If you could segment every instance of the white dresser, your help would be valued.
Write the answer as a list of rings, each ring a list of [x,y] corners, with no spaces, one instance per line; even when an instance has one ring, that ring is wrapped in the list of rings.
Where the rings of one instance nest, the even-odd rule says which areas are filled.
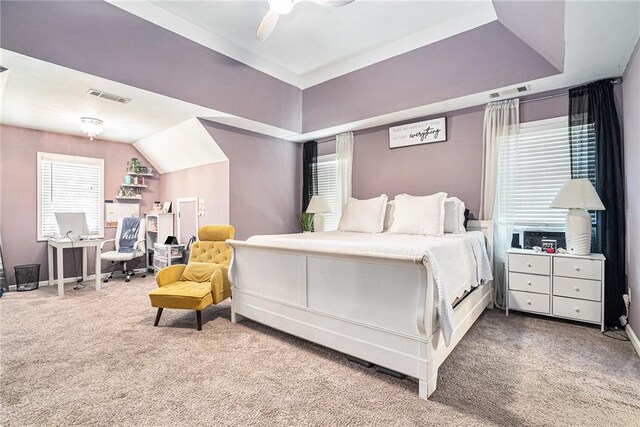
[[[601,254],[593,254],[582,256],[559,254],[536,253],[531,250],[510,248],[507,252],[506,270],[507,284],[506,313],[510,310],[524,311],[549,316],[597,324],[604,330],[604,265],[605,257]]]

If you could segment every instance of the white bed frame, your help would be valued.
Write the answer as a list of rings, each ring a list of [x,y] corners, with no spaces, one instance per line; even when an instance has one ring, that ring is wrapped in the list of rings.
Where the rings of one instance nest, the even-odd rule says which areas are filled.
[[[419,379],[419,397],[426,399],[435,391],[439,367],[484,310],[492,304],[492,283],[480,285],[455,306],[453,313],[454,331],[448,348],[438,325],[435,304],[433,276],[430,266],[419,257],[360,254],[337,254],[329,252],[266,247],[242,241],[228,240],[232,253],[229,276],[232,286],[232,322],[237,323],[245,317],[277,329],[382,367]],[[490,221],[469,221],[468,230],[483,231],[490,259],[492,251],[492,226]]]

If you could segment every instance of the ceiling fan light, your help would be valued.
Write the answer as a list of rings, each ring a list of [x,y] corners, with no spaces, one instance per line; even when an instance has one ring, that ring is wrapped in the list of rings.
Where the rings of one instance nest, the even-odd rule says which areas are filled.
[[[103,128],[102,126],[103,122],[102,120],[95,118],[85,117],[80,118],[80,127],[83,132],[92,140],[102,132]]]
[[[277,13],[282,15],[290,13],[294,5],[294,0],[270,0],[270,8]]]

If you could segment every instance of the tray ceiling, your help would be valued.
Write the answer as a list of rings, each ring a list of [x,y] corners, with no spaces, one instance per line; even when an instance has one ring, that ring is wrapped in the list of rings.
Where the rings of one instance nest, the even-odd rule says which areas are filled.
[[[255,35],[257,26],[268,9],[268,1],[131,1],[111,0],[109,2],[142,18],[148,20],[300,88],[305,88],[474,28],[497,19],[491,0],[459,1],[373,1],[359,0],[339,8],[324,7],[309,1],[300,1],[290,14],[281,16],[273,34],[264,42],[257,41]]]

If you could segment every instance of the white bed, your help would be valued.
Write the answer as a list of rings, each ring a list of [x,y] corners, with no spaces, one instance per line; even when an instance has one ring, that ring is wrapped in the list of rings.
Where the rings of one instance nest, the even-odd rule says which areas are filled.
[[[406,235],[333,232],[270,236],[255,236],[246,241],[226,241],[232,249],[232,260],[229,274],[233,289],[232,320],[237,323],[245,317],[391,370],[419,379],[419,395],[425,399],[435,391],[439,366],[486,307],[491,304],[492,288],[488,254],[492,243],[490,221],[469,221],[468,233],[431,237]],[[468,293],[455,307],[451,303]]]

